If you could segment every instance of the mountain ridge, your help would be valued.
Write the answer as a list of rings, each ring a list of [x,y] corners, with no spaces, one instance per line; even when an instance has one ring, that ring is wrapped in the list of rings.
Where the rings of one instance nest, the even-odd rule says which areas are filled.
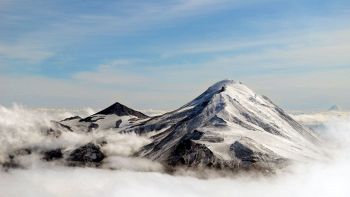
[[[267,171],[282,167],[291,162],[317,158],[322,152],[318,150],[319,139],[312,131],[301,125],[271,101],[268,97],[257,94],[242,83],[231,80],[224,80],[216,83],[211,86],[196,98],[175,110],[161,115],[150,117],[144,114],[117,102],[103,110],[85,118],[77,117],[68,118],[58,122],[57,129],[69,132],[90,132],[94,130],[112,129],[120,133],[134,133],[149,138],[151,142],[147,144],[137,151],[133,156],[151,159],[170,167],[210,168],[235,170],[244,169],[256,169]]]

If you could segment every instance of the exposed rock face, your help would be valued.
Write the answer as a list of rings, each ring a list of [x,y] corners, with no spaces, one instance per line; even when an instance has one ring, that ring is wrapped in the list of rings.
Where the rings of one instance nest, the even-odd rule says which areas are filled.
[[[70,117],[63,120],[64,121],[66,121],[78,119],[78,120],[83,119],[79,116],[73,116],[75,117]]]
[[[61,150],[62,149],[56,149],[48,151],[47,151],[43,153],[43,159],[47,161],[51,161],[63,158],[63,154]]]
[[[122,122],[123,121],[120,120],[116,121],[116,126],[114,127],[119,128]]]
[[[192,166],[211,166],[215,163],[215,159],[216,159],[214,155],[208,148],[201,144],[196,143],[191,140],[198,140],[202,137],[203,133],[195,130],[195,131],[184,136],[180,141],[174,148],[167,160],[167,164],[171,166],[183,165],[191,167]]]
[[[74,150],[69,156],[67,160],[71,162],[72,165],[92,165],[96,164],[96,165],[100,164],[105,157],[104,153],[101,151],[99,146],[92,143],[88,143],[88,144],[82,146]]]
[[[233,151],[236,158],[240,159],[241,161],[246,162],[255,163],[256,161],[254,157],[253,156],[254,152],[250,149],[239,142],[237,141],[230,146],[230,151]]]
[[[167,164],[171,166],[177,166],[181,165],[189,167],[195,167],[202,166],[209,167],[213,166],[216,162],[216,158],[210,149],[208,149],[205,145],[199,144],[194,142],[189,139],[187,139],[182,141],[178,144],[176,146],[167,159]]]
[[[140,112],[127,107],[125,105],[121,104],[118,102],[116,102],[116,103],[97,113],[95,114],[107,115],[116,114],[114,115],[123,116],[135,116],[135,117],[143,119],[148,118],[148,116]]]

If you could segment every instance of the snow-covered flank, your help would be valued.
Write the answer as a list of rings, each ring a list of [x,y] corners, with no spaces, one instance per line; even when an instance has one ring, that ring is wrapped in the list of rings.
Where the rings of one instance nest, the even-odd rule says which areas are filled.
[[[186,165],[227,166],[248,165],[256,163],[268,164],[275,163],[279,163],[285,160],[299,160],[307,158],[317,158],[320,154],[315,145],[318,141],[317,137],[312,132],[295,121],[281,109],[271,102],[267,97],[258,95],[241,83],[238,83],[231,80],[224,80],[213,85],[197,98],[175,111],[153,118],[138,125],[130,128],[139,133],[143,133],[159,131],[157,135],[153,135],[154,142],[144,147],[140,154],[149,158],[165,162],[171,165]]]

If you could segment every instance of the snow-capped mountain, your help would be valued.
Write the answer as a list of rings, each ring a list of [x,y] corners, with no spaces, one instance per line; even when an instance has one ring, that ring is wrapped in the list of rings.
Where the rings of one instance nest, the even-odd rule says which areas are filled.
[[[150,138],[152,142],[141,149],[135,156],[148,158],[162,163],[168,166],[208,167],[237,169],[242,168],[268,169],[285,165],[290,161],[301,160],[318,157],[321,153],[317,147],[319,141],[316,135],[310,130],[302,126],[266,97],[257,94],[241,83],[230,80],[225,80],[217,83],[207,89],[204,93],[185,105],[174,111],[153,117],[149,117],[140,112],[131,109],[119,103],[113,105],[87,118],[73,117],[57,122],[58,128],[73,131],[90,131],[94,129],[105,129],[114,128],[117,132],[124,133],[133,132]]]
[[[142,149],[139,153],[140,155],[172,165],[227,167],[234,168],[238,166],[251,167],[268,167],[272,165],[279,165],[288,161],[316,157],[320,154],[315,145],[319,141],[312,131],[305,128],[295,121],[280,108],[271,102],[267,97],[258,95],[244,85],[230,80],[226,80],[216,83],[195,99],[177,110],[148,120],[135,127],[127,128],[140,133],[153,132],[152,138],[153,142]]]

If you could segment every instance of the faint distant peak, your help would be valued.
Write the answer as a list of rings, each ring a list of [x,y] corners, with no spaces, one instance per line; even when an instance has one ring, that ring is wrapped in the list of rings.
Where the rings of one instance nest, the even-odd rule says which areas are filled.
[[[332,106],[327,110],[332,111],[340,111],[341,109],[338,105],[334,105]]]

